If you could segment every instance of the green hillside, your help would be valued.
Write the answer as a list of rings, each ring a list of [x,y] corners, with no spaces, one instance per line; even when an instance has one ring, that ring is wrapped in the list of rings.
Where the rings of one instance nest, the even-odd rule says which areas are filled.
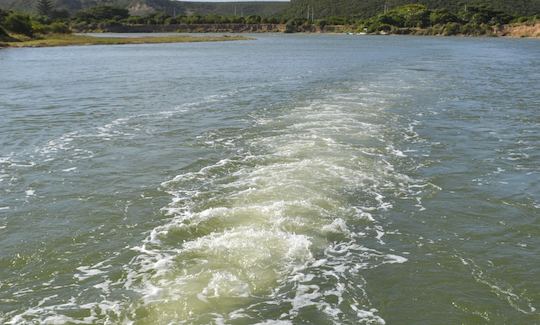
[[[215,3],[201,2],[185,2],[166,0],[53,0],[56,9],[66,9],[72,13],[82,9],[102,5],[111,5],[129,9],[131,14],[143,16],[155,12],[164,12],[170,15],[203,15],[241,16],[257,15],[265,17],[282,15],[293,18],[306,17],[309,8],[315,19],[333,16],[367,18],[388,10],[407,4],[416,3],[424,4],[431,9],[445,8],[455,12],[464,9],[466,5],[471,6],[486,5],[494,9],[518,16],[530,16],[540,14],[540,0],[404,0],[291,0],[291,2],[278,2],[274,1],[262,2],[219,2]],[[0,8],[31,13],[35,13],[35,5],[38,0],[0,0]]]
[[[249,15],[272,16],[278,15],[289,8],[289,3],[272,1],[264,2],[222,2],[218,3],[198,2],[185,2],[165,0],[53,0],[56,9],[66,9],[73,13],[81,9],[92,7],[99,5],[111,5],[129,9],[132,14],[139,15],[147,14],[158,11],[170,14],[187,15],[191,14],[206,15],[212,14],[223,15],[234,15],[235,11],[239,15],[249,16]],[[35,12],[35,5],[38,0],[0,0],[0,8],[4,9],[21,11],[31,13]]]
[[[319,18],[331,16],[354,16],[364,18],[370,17],[382,12],[385,10],[385,3],[387,10],[407,4],[416,3],[424,4],[431,9],[447,8],[451,11],[457,11],[464,8],[466,4],[470,6],[486,5],[498,10],[520,16],[527,16],[540,14],[540,0],[436,0],[335,0],[291,0],[291,5],[287,12],[288,16],[299,17],[307,17],[308,6],[313,13],[315,18]]]

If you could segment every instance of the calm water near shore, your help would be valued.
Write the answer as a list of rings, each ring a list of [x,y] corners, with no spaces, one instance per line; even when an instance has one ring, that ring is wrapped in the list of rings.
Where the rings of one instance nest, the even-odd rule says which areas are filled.
[[[540,324],[540,44],[539,40],[261,34],[252,41],[233,42],[10,49],[0,51],[0,324]]]

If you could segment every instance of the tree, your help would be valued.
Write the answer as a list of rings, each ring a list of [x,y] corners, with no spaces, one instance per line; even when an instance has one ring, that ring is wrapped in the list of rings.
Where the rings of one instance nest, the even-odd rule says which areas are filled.
[[[39,14],[43,16],[49,16],[53,8],[53,6],[51,0],[38,0],[37,5],[36,3],[36,8]]]
[[[2,24],[4,20],[9,14],[9,12],[5,11],[0,8],[0,24]]]
[[[28,36],[33,36],[33,31],[30,19],[28,16],[17,13],[11,13],[4,19],[4,25],[6,29],[14,33],[22,34]]]
[[[0,26],[0,40],[4,39],[3,38],[8,36],[7,30],[6,32],[2,26]]]

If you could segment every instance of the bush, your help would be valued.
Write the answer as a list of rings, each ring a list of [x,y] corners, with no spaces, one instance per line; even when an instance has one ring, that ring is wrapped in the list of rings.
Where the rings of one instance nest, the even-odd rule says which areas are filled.
[[[50,25],[50,29],[52,33],[62,34],[66,34],[71,33],[71,31],[69,27],[66,23],[59,22],[55,22]]]
[[[437,24],[430,28],[430,35],[442,35],[444,31],[445,25]]]
[[[322,29],[327,25],[327,21],[323,19],[319,19],[321,20],[318,20],[315,22],[316,26],[320,27]]]
[[[11,13],[4,19],[4,25],[6,29],[14,33],[21,34],[32,37],[33,33],[32,25],[29,17],[28,16],[16,13]]]
[[[484,34],[485,32],[482,26],[478,24],[473,23],[469,23],[464,25],[461,27],[461,33],[466,35],[479,36]]]
[[[38,21],[32,21],[32,29],[34,33],[42,34],[46,34],[51,32],[51,30],[50,25],[44,24]]]
[[[287,21],[286,25],[285,26],[285,33],[292,33],[296,32],[296,25],[294,21],[294,20],[290,19],[292,20]]]
[[[145,23],[145,19],[143,17],[137,16],[131,16],[125,20],[129,24],[137,25],[138,24],[143,24]]]
[[[246,23],[249,24],[259,24],[261,21],[261,17],[257,15],[251,15],[246,18]]]
[[[405,26],[405,21],[404,17],[400,15],[395,12],[391,12],[378,16],[378,21],[380,24],[384,24],[396,26],[401,27]]]
[[[458,35],[460,33],[461,29],[461,25],[457,23],[453,22],[449,22],[451,23],[447,23],[444,27],[442,34],[446,36]]]
[[[395,29],[396,31],[396,27],[393,26],[388,24],[382,24],[378,26],[377,30],[378,32],[382,32],[389,33],[394,31]]]

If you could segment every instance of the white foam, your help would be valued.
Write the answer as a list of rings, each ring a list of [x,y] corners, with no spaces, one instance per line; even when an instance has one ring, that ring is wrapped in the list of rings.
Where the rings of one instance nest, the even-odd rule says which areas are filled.
[[[281,116],[270,118],[256,118],[255,132],[245,131],[250,135],[226,137],[218,130],[199,137],[200,145],[233,147],[240,144],[234,154],[211,163],[196,171],[190,170],[162,183],[162,188],[172,195],[171,203],[162,209],[169,219],[166,223],[153,229],[141,245],[134,248],[138,254],[129,266],[126,288],[141,293],[145,306],[152,305],[150,319],[182,315],[188,323],[198,315],[207,313],[218,323],[227,323],[227,317],[242,317],[251,306],[241,303],[253,299],[269,304],[289,302],[291,306],[277,321],[293,319],[307,306],[314,306],[330,319],[338,323],[343,311],[344,295],[350,288],[351,274],[358,281],[360,271],[387,265],[405,263],[407,259],[390,250],[369,248],[359,244],[369,235],[379,247],[386,247],[383,238],[387,233],[397,237],[399,232],[386,230],[379,215],[392,208],[395,196],[420,204],[422,192],[432,187],[400,173],[393,162],[408,156],[396,144],[389,141],[381,107],[389,100],[374,93],[372,99],[353,94],[337,94],[293,108]],[[361,303],[354,307],[359,322],[385,324],[383,320],[371,306],[363,285],[359,282],[354,288],[354,294]],[[405,131],[418,140],[411,123]],[[213,306],[220,303],[225,304],[219,311]],[[358,205],[352,203],[358,197]]]
[[[74,277],[78,279],[80,281],[82,281],[94,276],[106,273],[106,271],[100,269],[95,266],[81,266],[79,267],[75,268],[83,274],[75,274]]]

